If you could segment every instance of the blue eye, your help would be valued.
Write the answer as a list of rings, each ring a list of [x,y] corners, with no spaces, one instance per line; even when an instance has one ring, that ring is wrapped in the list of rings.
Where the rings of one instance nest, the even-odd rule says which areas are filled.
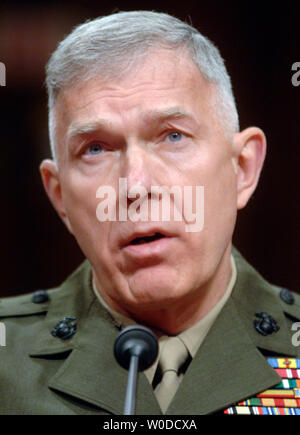
[[[90,154],[94,155],[102,153],[103,149],[101,145],[97,144],[92,144],[94,145],[89,146],[88,150],[90,153]]]
[[[179,132],[173,132],[169,134],[168,137],[171,142],[177,142],[181,140],[182,138],[182,134]]]

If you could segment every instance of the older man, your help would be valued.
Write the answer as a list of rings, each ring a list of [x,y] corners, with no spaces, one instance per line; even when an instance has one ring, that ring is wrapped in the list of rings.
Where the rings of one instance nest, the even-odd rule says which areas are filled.
[[[59,215],[78,242],[88,260],[59,288],[1,301],[0,312],[7,329],[7,348],[1,350],[1,413],[90,414],[122,414],[127,373],[116,364],[112,350],[115,338],[123,326],[136,323],[150,327],[159,339],[160,350],[158,360],[138,379],[137,414],[176,414],[300,412],[299,386],[300,348],[293,345],[291,327],[300,317],[300,301],[297,295],[269,284],[233,249],[231,242],[238,210],[244,207],[255,190],[263,164],[266,148],[265,134],[256,126],[239,131],[237,114],[229,77],[216,47],[192,27],[168,15],[151,12],[125,12],[94,20],[79,26],[60,44],[48,63],[49,123],[53,159],[41,162],[41,173],[46,192]],[[176,374],[170,385],[165,382],[165,370]],[[163,202],[165,191],[176,187],[168,202]],[[114,194],[109,200],[99,193],[101,187]],[[201,213],[202,226],[190,228]],[[161,194],[152,194],[155,186],[163,187]],[[163,215],[167,203],[170,207],[169,219]],[[153,219],[152,210],[159,210],[159,219]]]

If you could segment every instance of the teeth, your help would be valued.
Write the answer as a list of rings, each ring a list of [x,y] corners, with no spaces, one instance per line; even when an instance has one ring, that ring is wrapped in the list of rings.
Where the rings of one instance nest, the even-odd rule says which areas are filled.
[[[165,237],[164,236],[158,233],[153,234],[155,235],[143,237],[139,237],[135,239],[130,243],[134,245],[139,245],[145,243],[149,243],[153,241],[157,240],[163,237]]]

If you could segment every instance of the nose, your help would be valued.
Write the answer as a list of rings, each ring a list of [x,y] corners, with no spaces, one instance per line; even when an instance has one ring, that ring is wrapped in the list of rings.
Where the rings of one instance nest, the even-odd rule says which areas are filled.
[[[127,186],[129,191],[133,186],[143,186],[147,191],[149,193],[151,189],[151,182],[154,174],[153,169],[153,156],[151,156],[151,152],[144,146],[135,142],[130,142],[127,146],[124,156],[121,172],[121,176],[127,179]]]

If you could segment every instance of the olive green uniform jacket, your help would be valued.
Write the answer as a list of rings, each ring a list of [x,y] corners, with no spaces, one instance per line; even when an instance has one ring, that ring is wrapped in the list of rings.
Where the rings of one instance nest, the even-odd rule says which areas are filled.
[[[122,414],[128,373],[116,363],[113,354],[113,344],[119,331],[112,319],[96,298],[91,285],[91,265],[86,261],[60,287],[47,291],[49,298],[41,298],[38,304],[32,294],[2,299],[0,305],[0,321],[4,323],[6,331],[6,346],[0,346],[0,414]],[[287,292],[283,298],[280,288],[270,285],[234,250],[237,272],[237,280],[231,296],[190,364],[177,392],[168,409],[167,414],[188,415],[208,414],[220,412],[225,408],[280,383],[280,377],[266,360],[266,356],[300,357],[300,346],[293,344],[292,337],[295,332],[291,328],[293,323],[300,320],[300,295]],[[145,375],[141,372],[138,384],[136,414],[159,415],[161,411],[151,387]],[[76,317],[77,332],[69,338],[63,339],[52,335],[51,330],[65,317]],[[254,321],[262,311],[273,317],[280,329],[263,336],[254,326]]]

